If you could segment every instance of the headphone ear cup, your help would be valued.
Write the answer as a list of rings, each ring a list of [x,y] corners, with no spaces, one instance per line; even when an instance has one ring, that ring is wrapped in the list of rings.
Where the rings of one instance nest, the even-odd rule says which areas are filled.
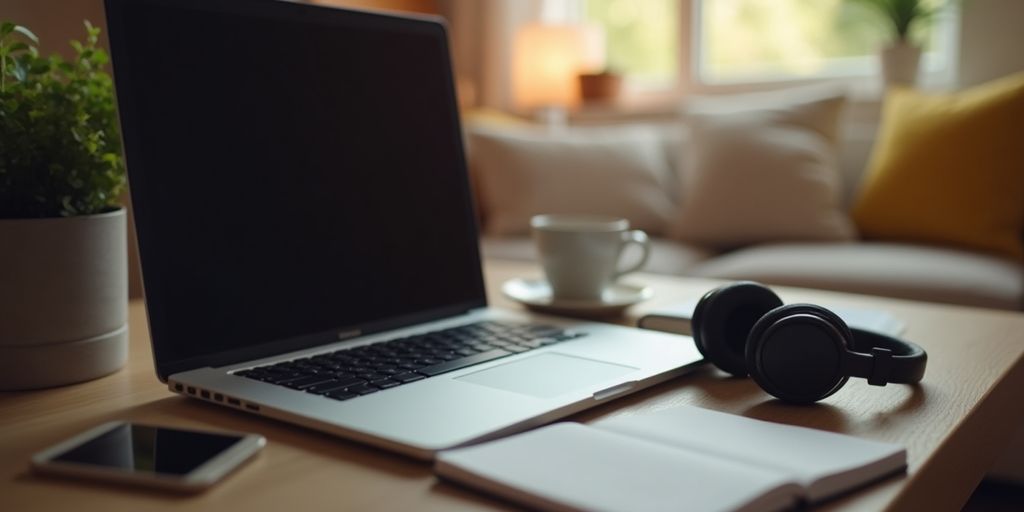
[[[707,293],[698,303],[691,320],[691,328],[698,350],[710,361],[721,369],[735,376],[745,376],[748,374],[745,353],[745,348],[750,331],[761,316],[782,305],[781,299],[767,287],[753,282],[738,282],[717,288]]]
[[[751,339],[763,337],[764,330],[782,317],[799,314],[806,314],[819,316],[835,326],[841,333],[848,348],[853,348],[854,338],[853,333],[844,320],[831,310],[815,304],[801,303],[782,305],[763,315],[752,328],[749,335]]]
[[[797,403],[812,403],[831,395],[850,379],[843,371],[842,364],[844,353],[852,347],[854,336],[846,324],[838,315],[827,309],[813,304],[792,304],[779,307],[763,315],[751,329],[745,352],[745,358],[750,375],[765,391],[782,400]]]

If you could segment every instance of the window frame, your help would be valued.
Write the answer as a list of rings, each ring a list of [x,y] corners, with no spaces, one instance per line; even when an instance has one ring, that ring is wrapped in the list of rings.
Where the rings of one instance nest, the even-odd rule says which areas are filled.
[[[623,100],[625,106],[642,106],[676,101],[692,94],[706,95],[751,92],[817,83],[840,82],[849,88],[854,99],[874,100],[880,97],[884,89],[880,74],[877,54],[851,58],[852,64],[832,66],[830,72],[805,77],[785,76],[732,80],[709,80],[702,73],[702,54],[700,46],[703,34],[702,21],[703,0],[676,0],[680,3],[678,39],[679,71],[673,86],[662,88],[643,88],[627,82]],[[945,89],[955,85],[959,55],[960,22],[962,11],[956,4],[951,4],[935,21],[939,34],[935,40],[936,50],[922,54],[922,66],[918,84],[924,88]]]

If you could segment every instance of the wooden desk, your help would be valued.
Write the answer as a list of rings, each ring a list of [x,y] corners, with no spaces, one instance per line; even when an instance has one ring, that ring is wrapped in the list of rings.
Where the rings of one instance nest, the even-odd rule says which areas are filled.
[[[515,509],[508,504],[435,480],[426,464],[295,426],[172,395],[154,376],[143,304],[131,303],[131,357],[126,369],[92,382],[49,390],[0,394],[0,510],[146,511],[187,508],[191,510],[476,510]],[[1024,314],[910,302],[807,290],[779,289],[783,299],[888,310],[908,323],[907,337],[928,349],[930,361],[923,385],[874,388],[855,380],[820,405],[811,407],[786,406],[769,398],[749,380],[731,379],[709,368],[587,411],[573,419],[585,421],[607,415],[626,414],[687,404],[903,444],[909,451],[909,472],[828,504],[829,510],[959,510],[1024,416],[1020,394],[1024,387]],[[30,454],[96,424],[116,418],[170,425],[259,432],[268,438],[268,446],[256,460],[203,495],[180,496],[126,487],[96,485],[34,476],[26,469]],[[651,284],[656,298],[631,312],[632,319],[650,308],[696,297],[717,283],[638,274],[630,280]],[[487,271],[492,303],[516,307],[500,296],[499,283],[512,276],[539,275],[533,266],[490,262]]]

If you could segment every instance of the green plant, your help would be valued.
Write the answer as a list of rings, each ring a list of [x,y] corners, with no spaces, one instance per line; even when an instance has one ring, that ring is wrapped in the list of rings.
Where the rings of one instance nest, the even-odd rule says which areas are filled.
[[[854,2],[865,6],[882,15],[891,26],[896,42],[908,42],[911,29],[915,24],[926,22],[934,17],[946,7],[947,2],[940,0],[853,0]]]
[[[68,62],[58,55],[40,57],[37,37],[27,28],[8,22],[0,23],[0,218],[23,218],[85,215],[106,211],[114,207],[125,184],[125,175],[112,81],[103,69],[109,59],[105,51],[96,46],[100,30],[85,20],[86,42],[70,41],[77,57]]]

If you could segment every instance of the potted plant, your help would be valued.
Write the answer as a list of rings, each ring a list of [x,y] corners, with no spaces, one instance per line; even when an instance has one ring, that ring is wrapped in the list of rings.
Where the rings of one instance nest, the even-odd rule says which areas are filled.
[[[53,386],[86,380],[110,373],[123,366],[127,355],[127,263],[126,212],[116,203],[126,181],[111,78],[103,69],[109,58],[97,45],[99,30],[86,22],[86,42],[71,41],[77,57],[67,62],[59,56],[40,57],[37,39],[27,28],[6,22],[0,24],[0,390],[23,389]]]
[[[883,17],[891,30],[892,38],[880,51],[880,55],[883,80],[886,85],[912,85],[916,82],[922,50],[921,46],[911,40],[911,31],[913,27],[931,19],[944,8],[944,3],[926,0],[855,0],[855,2],[868,7]]]
[[[580,85],[581,95],[584,102],[595,103],[614,103],[619,96],[622,88],[623,76],[610,70],[603,70],[603,71],[592,73],[582,73],[578,75]]]

